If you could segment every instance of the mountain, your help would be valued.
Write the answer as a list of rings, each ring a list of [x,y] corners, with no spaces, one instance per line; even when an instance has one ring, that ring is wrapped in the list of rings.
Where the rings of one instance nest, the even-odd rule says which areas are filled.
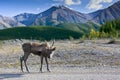
[[[58,27],[69,30],[80,32],[84,33],[84,32],[88,31],[92,28],[96,29],[96,26],[100,26],[98,25],[93,22],[89,23],[88,19],[88,15],[78,12],[68,8],[69,7],[61,6],[53,6],[47,10],[43,12],[38,14],[34,14],[26,13],[20,14],[14,17],[14,19],[15,19],[21,23],[26,25],[27,26],[38,26],[42,25],[47,26],[45,25],[49,26],[53,26]]]
[[[26,13],[22,13],[24,14],[21,14],[14,16],[14,19],[19,22],[27,26],[31,26],[34,22],[37,16],[36,14]]]
[[[88,21],[87,19],[87,15],[81,13],[68,8],[64,6],[54,6],[49,9],[39,14],[38,14],[37,18],[36,18],[34,23],[32,24],[37,25],[56,25],[62,23],[84,23]]]
[[[0,29],[9,28],[11,26],[5,22],[3,18],[4,17],[0,15]]]
[[[23,24],[25,24],[27,26],[36,25],[34,26],[45,25],[51,25],[49,26],[54,25],[56,25],[62,23],[84,23],[88,21],[87,17],[88,15],[75,11],[64,6],[52,6],[52,7],[45,11],[38,14],[30,14],[28,13],[20,14],[16,16],[14,16],[14,19],[22,23]]]
[[[24,26],[24,25],[18,22],[14,19],[9,17],[4,17],[0,15],[0,29],[8,28],[13,27],[20,26]]]
[[[26,13],[15,16],[14,19],[27,26],[32,26],[47,25],[52,26],[67,23],[77,23],[75,24],[82,23],[87,23],[89,21],[93,22],[91,23],[99,24],[103,24],[108,21],[111,21],[116,19],[120,19],[120,1],[117,2],[107,8],[100,10],[87,14],[81,13],[71,9],[67,7],[62,5],[60,6],[53,6],[47,10],[38,14],[32,14]]]
[[[93,24],[91,25],[98,24],[96,25],[100,24],[104,24],[105,22],[117,19],[120,19],[120,1],[117,2],[109,7],[105,9],[96,11],[88,14],[81,13],[67,7],[62,5],[60,6],[53,6],[45,11],[42,12],[38,14],[34,14],[28,13],[19,14],[13,17],[14,18],[0,16],[0,26],[1,30],[3,28],[7,28],[13,26],[11,27],[18,26],[38,26],[42,25],[53,26],[61,26],[62,23],[63,26],[62,27],[66,26],[64,25],[72,25],[70,24],[74,25],[71,27],[69,26],[65,27],[65,28],[69,29],[67,28],[73,29],[73,27],[74,26],[77,26],[74,29],[74,30],[81,29],[81,27],[85,27],[87,26],[82,26],[87,24],[90,25],[92,24],[88,23],[90,24],[87,23],[90,22]],[[90,27],[92,26],[88,26]]]
[[[95,21],[97,23],[103,24],[108,21],[111,21],[116,19],[120,19],[120,1],[117,2],[109,7],[105,9],[101,10],[99,10],[95,12],[89,14],[87,14],[91,16],[91,21]]]
[[[51,26],[55,25],[55,26],[59,24],[74,23],[88,23],[86,22],[90,21],[96,24],[96,23],[99,24],[104,24],[105,22],[117,19],[120,19],[120,1],[117,2],[109,7],[105,9],[96,11],[88,14],[81,13],[76,11],[64,6],[53,6],[47,10],[38,14],[34,14],[26,13],[20,14],[14,17],[15,20],[27,26],[32,26],[47,25]]]

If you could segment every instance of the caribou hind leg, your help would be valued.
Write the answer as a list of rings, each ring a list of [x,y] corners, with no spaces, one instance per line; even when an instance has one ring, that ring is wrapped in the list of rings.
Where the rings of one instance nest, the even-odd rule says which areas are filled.
[[[26,63],[27,59],[28,59],[29,53],[24,53],[24,55],[20,58],[21,68],[22,73],[23,71],[23,62],[24,60],[24,64],[26,68],[27,72],[29,72],[29,70]]]
[[[29,72],[26,62],[28,58],[29,54],[30,53],[26,53],[24,56],[24,62],[27,72]]]
[[[26,63],[26,59],[24,62],[27,72],[29,72],[29,70]]]

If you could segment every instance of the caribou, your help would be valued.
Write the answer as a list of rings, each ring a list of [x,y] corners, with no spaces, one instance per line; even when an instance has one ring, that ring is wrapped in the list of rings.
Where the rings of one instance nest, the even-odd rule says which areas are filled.
[[[48,62],[48,57],[50,60],[51,56],[52,58],[53,52],[56,48],[57,47],[53,47],[54,43],[54,40],[51,46],[49,46],[51,45],[46,42],[44,43],[40,43],[30,42],[22,44],[22,48],[24,52],[24,55],[20,57],[20,63],[22,73],[23,71],[23,62],[24,60],[24,64],[28,73],[29,71],[29,70],[27,66],[26,62],[28,58],[28,57],[31,53],[35,55],[40,56],[41,60],[40,72],[41,71],[42,72],[43,59],[45,58],[45,59],[47,66],[47,71],[49,71],[50,73]]]

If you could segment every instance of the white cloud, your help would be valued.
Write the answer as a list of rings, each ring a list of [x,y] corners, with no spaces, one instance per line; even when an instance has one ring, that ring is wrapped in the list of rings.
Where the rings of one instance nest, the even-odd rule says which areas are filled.
[[[52,1],[58,2],[62,2],[67,5],[77,5],[81,4],[81,0],[54,0]]]
[[[113,1],[111,0],[103,0],[103,2],[108,2],[109,3]]]
[[[65,4],[70,5],[77,5],[81,4],[81,0],[65,0]]]
[[[102,8],[103,6],[102,2],[103,3],[111,3],[113,1],[111,0],[91,0],[87,6],[88,9],[93,9],[97,10]]]

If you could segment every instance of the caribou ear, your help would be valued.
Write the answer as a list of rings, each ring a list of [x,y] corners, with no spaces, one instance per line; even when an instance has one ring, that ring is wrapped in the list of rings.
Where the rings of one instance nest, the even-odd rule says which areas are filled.
[[[51,49],[52,51],[56,50],[56,47],[55,47]]]

